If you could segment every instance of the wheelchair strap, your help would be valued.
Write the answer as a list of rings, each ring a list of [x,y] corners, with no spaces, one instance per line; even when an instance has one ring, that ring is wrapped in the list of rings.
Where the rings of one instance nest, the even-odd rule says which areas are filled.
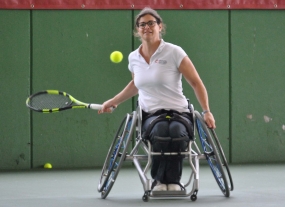
[[[151,117],[151,116],[155,116],[158,115],[155,119],[151,121],[146,131],[144,132],[143,137],[145,139],[149,139],[149,135],[155,124],[161,121],[170,121],[168,122],[176,121],[181,123],[185,126],[188,133],[189,138],[194,136],[193,129],[193,128],[183,117],[187,118],[190,120],[191,120],[189,116],[186,114],[181,113],[173,110],[168,111],[166,110],[160,110],[152,114],[150,114],[145,117],[144,120]],[[160,112],[160,116],[159,114]],[[162,112],[164,113],[161,113]]]

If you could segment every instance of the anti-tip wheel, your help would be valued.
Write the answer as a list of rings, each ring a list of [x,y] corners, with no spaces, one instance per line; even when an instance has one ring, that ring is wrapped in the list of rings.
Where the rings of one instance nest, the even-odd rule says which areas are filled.
[[[144,194],[142,197],[142,199],[144,202],[148,202],[149,198],[148,195]]]
[[[192,201],[196,201],[197,200],[197,196],[195,195],[191,195],[191,197],[190,197]]]

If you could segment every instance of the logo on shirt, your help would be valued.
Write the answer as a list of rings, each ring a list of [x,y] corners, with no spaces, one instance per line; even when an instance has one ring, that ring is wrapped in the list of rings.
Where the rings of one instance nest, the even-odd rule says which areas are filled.
[[[167,63],[167,61],[165,60],[161,60],[157,59],[156,58],[155,63],[162,64],[163,64],[163,65]]]

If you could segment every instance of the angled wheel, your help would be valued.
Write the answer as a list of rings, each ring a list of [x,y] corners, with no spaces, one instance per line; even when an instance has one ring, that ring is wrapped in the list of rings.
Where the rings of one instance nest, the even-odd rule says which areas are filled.
[[[234,186],[232,178],[228,164],[228,162],[227,161],[221,145],[217,136],[214,130],[215,129],[210,129],[212,135],[213,135],[215,143],[216,143],[216,146],[222,162],[222,164],[226,170],[227,173],[226,174],[228,177],[228,181],[229,179],[230,183],[229,187],[232,192],[234,188]]]
[[[135,111],[132,115],[128,114],[125,116],[120,125],[118,129],[108,153],[102,169],[101,175],[98,186],[98,191],[101,192],[101,198],[106,198],[111,190],[114,183],[121,167],[126,155],[126,153],[133,131],[135,127],[136,118],[136,114]]]
[[[221,160],[221,156],[219,150],[218,152],[218,147],[217,147],[212,134],[210,133],[208,128],[199,112],[195,111],[195,122],[196,128],[199,138],[201,142],[202,149],[213,174],[214,177],[218,185],[222,192],[226,197],[230,197],[230,192],[228,183],[224,168],[224,166]]]
[[[216,133],[214,129],[208,129],[210,132],[211,137],[212,135],[212,139],[215,144],[217,151],[220,156],[220,159],[222,163],[222,165],[226,171],[225,175],[227,176],[229,183],[230,181],[229,186],[230,190],[233,191],[234,187],[233,181],[232,178],[226,157],[224,153],[221,145]]]

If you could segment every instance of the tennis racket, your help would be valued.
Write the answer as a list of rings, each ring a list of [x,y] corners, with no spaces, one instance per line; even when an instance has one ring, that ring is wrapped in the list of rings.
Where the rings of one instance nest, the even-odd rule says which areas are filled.
[[[73,97],[69,94],[68,93],[56,90],[44,90],[46,91],[41,91],[34,94],[28,97],[26,101],[26,106],[32,110],[39,112],[46,113],[51,113],[63,111],[69,109],[80,109],[87,108],[95,110],[99,110],[103,107],[102,106],[101,104],[94,104],[86,103],[79,101]]]

